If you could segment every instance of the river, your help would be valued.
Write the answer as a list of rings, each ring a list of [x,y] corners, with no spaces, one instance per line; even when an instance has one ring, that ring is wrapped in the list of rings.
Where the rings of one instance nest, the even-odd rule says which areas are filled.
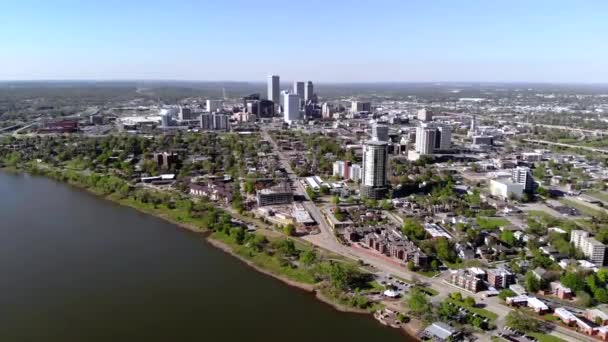
[[[240,341],[350,341],[408,341],[406,337],[396,330],[382,326],[369,316],[341,313],[314,299],[313,295],[287,286],[248,267],[243,263],[206,243],[202,237],[159,219],[96,197],[83,191],[40,177],[0,172],[0,341],[104,341]]]

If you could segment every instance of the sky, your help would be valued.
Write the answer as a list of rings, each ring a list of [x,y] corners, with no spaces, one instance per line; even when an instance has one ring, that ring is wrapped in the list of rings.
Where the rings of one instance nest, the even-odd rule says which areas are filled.
[[[172,1],[138,0],[0,0],[0,80],[80,80],[198,80],[265,81],[268,74],[279,74],[282,80],[312,80],[318,82],[448,82],[452,81],[509,82],[608,83],[608,1],[604,0],[393,0],[308,0],[304,1],[244,0],[176,0]]]

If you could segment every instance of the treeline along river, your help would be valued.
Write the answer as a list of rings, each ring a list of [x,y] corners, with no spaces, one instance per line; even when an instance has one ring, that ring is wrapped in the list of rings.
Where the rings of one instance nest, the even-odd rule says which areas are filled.
[[[403,341],[409,339],[398,331],[380,325],[369,316],[342,313],[314,299],[314,295],[287,286],[279,281],[257,272],[238,260],[206,243],[202,236],[182,229],[162,220],[99,198],[94,195],[48,179],[21,174],[8,174],[0,171],[0,341],[147,341],[278,341],[282,342],[313,341]]]

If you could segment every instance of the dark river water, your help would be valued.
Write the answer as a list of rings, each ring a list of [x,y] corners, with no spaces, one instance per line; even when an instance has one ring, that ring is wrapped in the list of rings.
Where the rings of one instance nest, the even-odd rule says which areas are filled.
[[[161,220],[95,197],[85,192],[43,178],[0,173],[0,341],[131,341],[350,341],[408,341],[407,337],[392,329],[382,326],[370,317],[336,312],[330,307],[314,299],[312,295],[290,287],[250,269],[239,261],[207,244],[199,235],[188,232]]]

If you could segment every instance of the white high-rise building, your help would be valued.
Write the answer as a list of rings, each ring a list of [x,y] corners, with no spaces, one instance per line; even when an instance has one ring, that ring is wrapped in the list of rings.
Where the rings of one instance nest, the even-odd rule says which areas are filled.
[[[301,120],[300,99],[297,94],[293,93],[285,92],[283,96],[284,96],[284,122],[290,124],[294,121]]]
[[[436,142],[436,129],[433,127],[422,126],[422,125],[416,128],[416,143],[415,150],[418,154],[423,155],[429,155],[433,154]]]
[[[477,132],[477,121],[475,116],[472,116],[471,121],[471,123],[469,131],[467,135],[470,137],[472,137],[478,135]]]
[[[605,245],[594,238],[589,236],[589,234],[587,231],[579,230],[572,230],[570,242],[574,245],[574,247],[582,251],[585,256],[593,263],[601,267],[604,263],[606,249],[606,245]]]
[[[418,120],[425,122],[431,121],[432,119],[433,114],[432,111],[425,109],[427,108],[423,108],[419,110],[418,109],[417,116]]]
[[[370,102],[352,101],[351,102],[351,113],[367,112],[371,112],[371,104]]]
[[[388,132],[389,134],[389,129],[387,125],[375,123],[372,126],[372,140],[381,141],[389,141],[389,137]]]
[[[308,101],[313,99],[314,92],[313,83],[312,81],[307,81],[305,85],[304,96],[304,97],[305,102],[309,102]]]
[[[531,193],[534,191],[534,182],[532,174],[530,168],[526,167],[519,166],[512,170],[512,178],[515,183],[522,184],[524,187],[524,192]]]
[[[356,183],[360,181],[362,176],[362,169],[361,165],[357,164],[354,164],[350,166],[350,169],[349,173],[350,179]]]
[[[207,99],[206,102],[206,111],[209,112],[216,112],[220,109],[221,109],[223,104],[222,100],[213,100]]]
[[[383,198],[387,192],[388,152],[388,145],[386,142],[371,140],[365,143],[363,149],[363,167],[361,189],[361,193],[362,195],[370,198],[379,199]]]
[[[326,102],[322,104],[322,115],[323,119],[331,119],[334,112],[334,108],[333,108],[332,104]]]
[[[280,103],[280,77],[277,75],[271,75],[273,76],[268,76],[267,93],[267,100],[272,100],[275,104],[275,108],[279,106],[276,105]]]

